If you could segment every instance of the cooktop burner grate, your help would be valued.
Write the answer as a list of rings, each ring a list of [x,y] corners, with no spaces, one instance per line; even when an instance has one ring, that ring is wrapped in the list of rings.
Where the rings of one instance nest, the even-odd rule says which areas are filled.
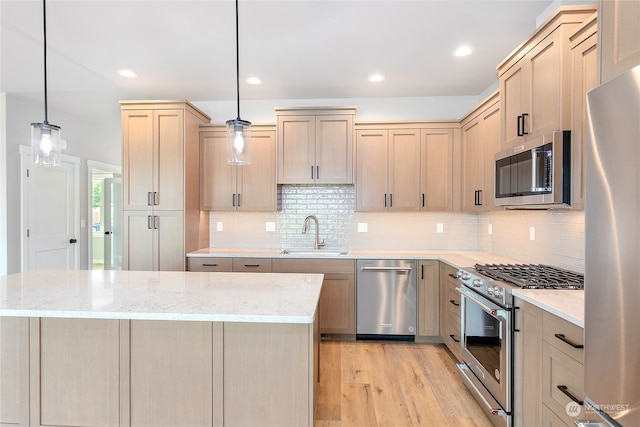
[[[513,284],[522,288],[535,289],[545,288],[552,289],[584,289],[584,275],[555,267],[538,264],[486,264],[484,265],[476,264],[475,269],[482,274],[496,280],[501,280]]]

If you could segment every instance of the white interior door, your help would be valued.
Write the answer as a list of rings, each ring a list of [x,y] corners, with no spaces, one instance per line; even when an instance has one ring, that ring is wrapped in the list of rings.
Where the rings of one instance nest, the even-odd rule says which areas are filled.
[[[121,230],[122,216],[122,205],[121,201],[122,193],[122,179],[118,177],[114,178],[106,178],[104,181],[104,191],[103,196],[104,214],[103,218],[104,228],[104,270],[120,270],[122,266],[121,240],[122,234]]]
[[[22,177],[21,176],[23,232],[22,238],[23,246],[22,271],[42,269],[78,269],[79,247],[78,239],[79,195],[78,177],[79,173],[79,158],[63,155],[60,167],[40,167],[33,164],[30,147],[21,147]]]

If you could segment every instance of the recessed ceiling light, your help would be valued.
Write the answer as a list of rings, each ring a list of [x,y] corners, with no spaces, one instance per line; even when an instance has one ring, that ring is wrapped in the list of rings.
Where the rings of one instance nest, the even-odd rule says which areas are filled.
[[[373,74],[367,79],[371,82],[380,82],[386,79],[385,78],[383,75],[379,74]]]
[[[137,75],[134,71],[127,69],[122,69],[117,72],[120,74],[120,75],[125,77],[132,78],[136,77]]]
[[[262,81],[257,77],[251,77],[247,79],[246,82],[253,85],[257,85],[262,83]]]
[[[473,51],[473,49],[469,46],[464,45],[457,48],[453,51],[453,55],[457,57],[461,57],[470,55]]]

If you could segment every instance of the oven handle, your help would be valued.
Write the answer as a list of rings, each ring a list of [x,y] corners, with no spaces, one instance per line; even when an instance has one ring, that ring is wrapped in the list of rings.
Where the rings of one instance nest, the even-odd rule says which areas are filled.
[[[479,306],[482,310],[494,317],[499,317],[508,320],[507,310],[502,308],[498,306],[492,307],[486,303],[476,296],[474,292],[466,289],[462,287],[456,287],[455,290],[463,296],[471,300],[475,304]]]

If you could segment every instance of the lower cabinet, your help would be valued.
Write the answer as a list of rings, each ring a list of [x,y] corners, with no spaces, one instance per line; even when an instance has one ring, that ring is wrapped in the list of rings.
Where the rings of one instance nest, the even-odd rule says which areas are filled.
[[[417,296],[418,300],[417,304],[418,310],[418,328],[416,340],[422,337],[435,337],[439,336],[440,322],[439,280],[440,276],[439,261],[427,260],[419,261],[418,268],[418,289]]]
[[[461,362],[461,327],[460,320],[461,316],[460,305],[460,294],[454,289],[459,285],[459,281],[457,277],[457,268],[441,262],[440,265],[440,336],[451,352]]]
[[[272,271],[272,262],[270,258],[231,257],[187,257],[188,271],[223,272],[258,272],[263,273]]]
[[[183,321],[58,318],[2,318],[0,324],[0,365],[2,377],[1,385],[0,425],[7,426],[195,426],[312,426],[319,374],[318,324]]]
[[[356,328],[355,297],[355,261],[351,259],[285,259],[273,258],[272,263],[272,270],[276,273],[319,273],[324,274],[323,284],[319,304],[318,312],[320,333],[335,336],[343,336],[347,338],[355,338]]]

